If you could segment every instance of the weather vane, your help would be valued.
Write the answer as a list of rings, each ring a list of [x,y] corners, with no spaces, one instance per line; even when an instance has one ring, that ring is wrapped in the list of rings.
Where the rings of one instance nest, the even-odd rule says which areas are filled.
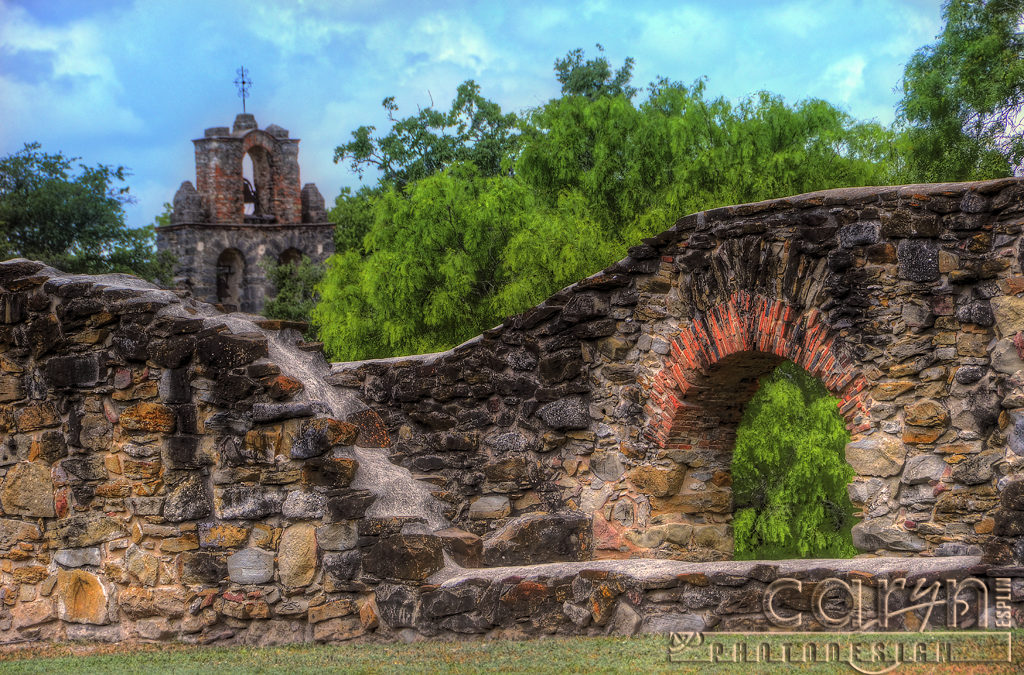
[[[252,81],[248,77],[249,71],[243,66],[236,70],[237,77],[234,83],[238,89],[238,94],[243,103],[243,113],[245,113],[245,101],[249,94],[249,89],[252,85]]]

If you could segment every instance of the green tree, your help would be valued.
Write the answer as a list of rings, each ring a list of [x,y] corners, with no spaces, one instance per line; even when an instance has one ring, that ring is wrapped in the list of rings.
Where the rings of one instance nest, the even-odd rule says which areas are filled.
[[[732,465],[733,493],[736,507],[733,523],[736,559],[833,558],[852,557],[856,552],[852,542],[853,508],[845,488],[855,473],[845,460],[845,447],[850,437],[838,412],[838,400],[829,395],[820,381],[791,362],[785,362],[761,381],[759,389],[748,404],[738,430]]]
[[[373,138],[374,126],[361,126],[352,133],[352,141],[335,149],[334,158],[335,163],[349,160],[351,169],[361,176],[369,166],[380,171],[380,183],[401,188],[410,182],[428,177],[458,162],[472,162],[484,176],[495,176],[509,170],[508,160],[515,155],[519,140],[519,119],[516,114],[503,114],[499,105],[481,96],[479,85],[470,80],[460,84],[449,111],[438,111],[433,106],[422,109],[415,115],[400,119],[394,117],[399,108],[392,97],[385,98],[382,104],[393,124],[390,133]]]
[[[892,136],[878,124],[858,122],[824,101],[810,100],[792,106],[765,92],[734,105],[722,98],[707,99],[702,79],[689,86],[663,79],[651,85],[645,102],[633,103],[637,91],[629,85],[632,59],[615,71],[603,56],[588,61],[579,49],[555,63],[563,95],[520,117],[513,135],[512,116],[485,128],[484,137],[444,132],[468,95],[481,99],[477,85],[462,91],[448,114],[426,111],[396,123],[390,134],[373,140],[364,126],[360,138],[338,149],[338,159],[349,157],[357,168],[377,167],[381,172],[378,184],[355,193],[343,191],[332,210],[338,254],[330,259],[314,321],[334,358],[359,359],[449,348],[542,300],[553,292],[624,257],[629,246],[660,231],[680,215],[708,208],[831,187],[884,183],[891,164]]]
[[[120,272],[136,274],[151,280],[168,280],[175,259],[170,253],[156,253],[154,226],[132,229],[125,225],[123,206],[129,199],[127,187],[121,185],[128,174],[124,167],[78,165],[78,171],[74,172],[73,163],[78,159],[42,152],[38,143],[30,143],[16,153],[0,158],[0,258],[23,257],[38,260],[72,273],[91,273]]]
[[[373,223],[373,200],[383,192],[383,188],[376,186],[372,187],[363,185],[354,194],[350,187],[343,187],[335,201],[335,205],[328,213],[328,219],[335,225],[334,234],[335,251],[340,254],[349,250],[362,251],[363,242]]]
[[[639,91],[630,85],[635,62],[633,58],[627,56],[623,66],[613,73],[610,63],[603,55],[589,60],[584,60],[585,56],[583,49],[578,48],[570,51],[565,57],[555,61],[556,78],[562,86],[562,94],[566,96],[583,96],[590,99],[621,96],[631,100]],[[597,43],[596,47],[602,55],[605,48]]]
[[[269,318],[301,322],[309,322],[313,310],[316,305],[318,298],[316,287],[322,280],[324,273],[324,267],[311,261],[307,255],[297,262],[278,262],[267,256],[259,263],[275,290],[275,295],[264,303],[263,315]]]
[[[1024,97],[1024,0],[949,0],[943,7],[945,26],[937,41],[918,50],[906,66],[902,85],[903,96],[897,110],[899,123],[905,132],[903,180],[928,182],[974,180],[1006,176],[1021,170],[1024,159],[1024,137],[1021,126]]]

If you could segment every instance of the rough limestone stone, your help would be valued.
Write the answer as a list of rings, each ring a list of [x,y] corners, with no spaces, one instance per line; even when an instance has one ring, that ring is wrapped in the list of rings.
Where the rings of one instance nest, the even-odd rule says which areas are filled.
[[[887,549],[897,551],[919,552],[927,548],[927,542],[914,534],[901,529],[894,526],[885,519],[879,518],[865,520],[854,525],[852,532],[854,545],[861,551],[869,552],[881,549]]]
[[[478,499],[471,504],[468,514],[469,519],[488,519],[503,518],[511,513],[511,505],[508,497],[501,495],[488,495]]]
[[[1003,453],[997,450],[991,450],[974,456],[953,467],[952,478],[954,482],[966,485],[976,485],[990,481],[994,474],[993,465],[1002,459]]]
[[[422,581],[444,566],[442,543],[438,537],[428,534],[398,534],[382,537],[370,550],[364,559],[364,567],[369,573],[382,579],[396,579],[412,581]]]
[[[316,538],[319,548],[329,551],[342,551],[354,548],[358,540],[358,531],[356,521],[344,521],[316,528]]]
[[[894,475],[900,472],[904,464],[907,451],[906,447],[900,440],[888,435],[877,434],[870,437],[846,444],[845,452],[846,460],[856,473],[861,475],[885,477]]]
[[[316,529],[312,524],[302,523],[287,527],[283,532],[278,552],[278,564],[280,579],[285,586],[292,587],[302,587],[311,583],[315,575],[317,567],[317,552]]]
[[[30,542],[39,538],[41,535],[40,531],[35,524],[19,520],[0,518],[0,551],[5,551],[16,545],[20,541]]]
[[[920,455],[907,460],[901,479],[902,483],[911,485],[940,480],[949,467],[941,456],[928,454],[929,455]]]
[[[272,580],[274,573],[274,557],[273,553],[257,548],[246,548],[227,557],[227,564],[228,576],[232,582],[242,584],[263,584]]]
[[[49,468],[40,464],[21,462],[10,468],[0,488],[0,503],[7,514],[34,517],[52,517],[56,516],[53,493],[53,484]]]
[[[479,536],[458,528],[452,527],[435,531],[434,535],[440,539],[444,550],[458,565],[468,568],[481,567],[483,551],[482,540]]]
[[[66,622],[102,625],[110,622],[109,601],[109,592],[107,586],[95,575],[80,569],[59,570],[55,592],[57,599],[59,617]]]
[[[591,471],[599,478],[606,481],[616,481],[621,478],[625,470],[624,458],[622,454],[616,451],[609,451],[607,452],[596,452],[591,456],[590,465]]]
[[[568,513],[564,514],[528,514],[514,518],[483,541],[483,561],[488,566],[518,565],[581,560],[588,559],[592,551],[591,518],[583,513]]]
[[[232,486],[215,489],[214,505],[217,518],[226,520],[237,519],[257,520],[280,511],[285,496],[261,486]]]
[[[942,426],[948,423],[949,419],[949,414],[939,402],[933,400],[925,399],[906,406],[905,411],[905,423],[909,425],[928,427]]]
[[[1011,337],[1017,333],[1024,330],[1024,298],[1009,295],[990,298],[990,303],[994,316],[996,328],[1001,337]]]
[[[197,520],[209,516],[212,510],[210,498],[201,477],[197,475],[190,475],[172,488],[171,488],[164,503],[163,516],[168,522],[181,522],[189,520]]]
[[[591,421],[587,407],[580,397],[568,397],[547,403],[540,408],[537,413],[548,427],[559,430],[587,429],[590,425]]]
[[[628,474],[629,480],[641,491],[647,494],[658,497],[671,495],[678,492],[684,477],[683,467],[675,466],[669,468],[644,465],[632,469]]]
[[[158,403],[142,402],[129,407],[120,414],[119,422],[122,428],[129,431],[171,433],[175,430],[177,417],[171,408]]]
[[[156,586],[159,579],[160,560],[155,556],[147,553],[137,546],[133,545],[129,547],[125,556],[125,567],[138,581],[142,586]]]
[[[102,549],[98,546],[70,549],[62,549],[55,552],[53,559],[59,565],[66,568],[74,568],[86,566],[99,566],[102,562],[103,558]]]
[[[1024,511],[1024,478],[1018,478],[1007,483],[1003,488],[1000,495],[1000,503],[1004,509],[1020,511]]]
[[[56,526],[56,537],[61,546],[67,548],[76,548],[92,546],[101,543],[126,536],[126,532],[120,522],[101,513],[94,511],[58,519]]]
[[[323,516],[325,509],[325,497],[318,493],[295,490],[289,493],[282,506],[282,515],[287,518],[296,519],[318,519]]]

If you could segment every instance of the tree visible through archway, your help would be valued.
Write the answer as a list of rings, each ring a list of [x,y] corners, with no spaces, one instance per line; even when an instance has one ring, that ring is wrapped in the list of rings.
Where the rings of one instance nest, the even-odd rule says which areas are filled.
[[[737,432],[731,470],[735,508],[733,526],[735,559],[846,558],[855,555],[851,532],[854,510],[847,493],[847,486],[855,472],[845,460],[845,448],[850,436],[839,413],[836,399],[830,395],[820,381],[788,360],[763,379],[757,392],[748,403]]]

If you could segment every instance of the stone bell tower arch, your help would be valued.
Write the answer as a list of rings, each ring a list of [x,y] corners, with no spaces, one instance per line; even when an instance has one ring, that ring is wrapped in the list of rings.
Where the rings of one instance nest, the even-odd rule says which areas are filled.
[[[238,114],[232,127],[221,126],[206,129],[202,138],[194,139],[197,183],[183,182],[174,197],[171,224],[157,229],[158,249],[172,251],[178,258],[175,274],[175,284],[188,289],[200,300],[222,304],[226,309],[260,312],[267,296],[273,292],[259,262],[267,257],[277,261],[286,250],[322,263],[333,251],[333,224],[328,221],[324,200],[314,183],[301,184],[298,157],[299,139],[290,138],[289,131],[273,123],[261,130],[252,114]],[[246,178],[244,168],[247,158],[252,167],[251,178]]]

